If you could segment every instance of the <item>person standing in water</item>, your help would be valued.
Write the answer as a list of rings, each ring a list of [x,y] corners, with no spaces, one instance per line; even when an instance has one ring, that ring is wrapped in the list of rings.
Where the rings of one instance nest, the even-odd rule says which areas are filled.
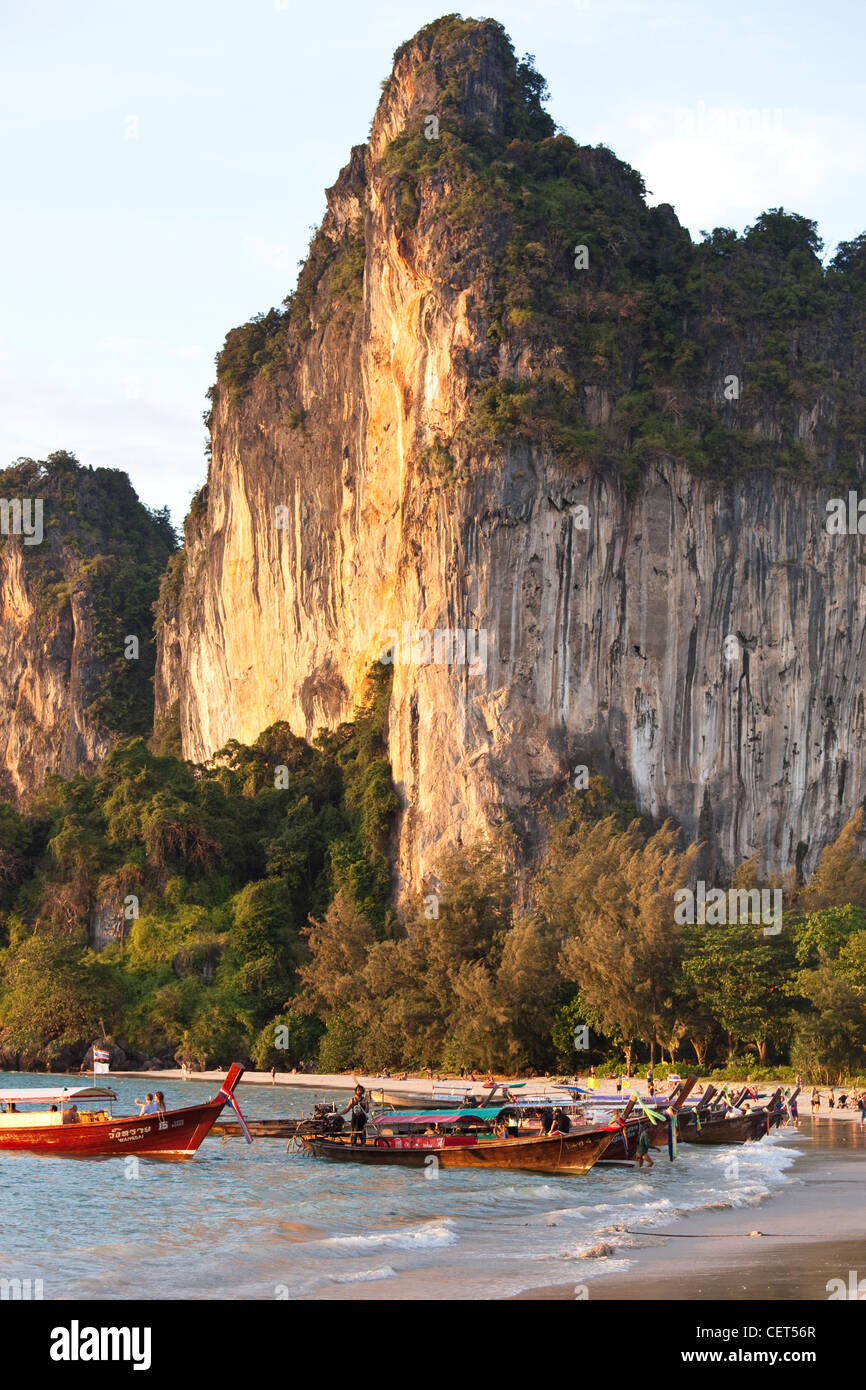
[[[642,1168],[645,1162],[650,1168],[654,1166],[653,1161],[649,1156],[650,1145],[649,1130],[644,1130],[639,1134],[637,1149],[637,1164],[638,1168]]]

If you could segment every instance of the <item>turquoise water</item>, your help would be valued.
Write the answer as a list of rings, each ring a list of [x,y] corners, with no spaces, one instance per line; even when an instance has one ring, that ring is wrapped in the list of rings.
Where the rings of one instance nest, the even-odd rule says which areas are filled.
[[[427,1170],[352,1168],[286,1152],[286,1140],[207,1139],[191,1162],[175,1164],[125,1158],[83,1161],[0,1152],[0,1278],[42,1279],[45,1299],[491,1298],[545,1285],[589,1281],[596,1274],[627,1268],[633,1239],[622,1228],[668,1227],[678,1213],[719,1205],[752,1206],[791,1180],[802,1138],[776,1133],[757,1145],[708,1150],[682,1145],[674,1165],[661,1156],[651,1171],[597,1169],[585,1178],[453,1170],[428,1179]],[[314,1099],[310,1089],[240,1085],[240,1104],[249,1118],[309,1113]],[[163,1085],[169,1107],[201,1101],[217,1091],[215,1083],[179,1082]],[[120,1098],[114,1113],[133,1113],[131,1101],[158,1083],[110,1078]],[[0,1074],[0,1087],[77,1085],[76,1078]],[[580,1257],[601,1241],[614,1247],[613,1255],[597,1261]],[[315,1099],[348,1098],[323,1091]]]

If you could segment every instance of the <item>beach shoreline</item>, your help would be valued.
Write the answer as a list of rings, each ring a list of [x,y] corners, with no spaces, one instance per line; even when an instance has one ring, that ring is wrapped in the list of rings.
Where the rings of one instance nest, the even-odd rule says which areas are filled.
[[[392,1094],[429,1095],[431,1101],[436,1099],[434,1086],[473,1087],[476,1094],[481,1095],[487,1086],[479,1079],[473,1083],[462,1078],[442,1077],[435,1083],[425,1078],[410,1077],[405,1080],[358,1073],[315,1074],[311,1073],[277,1073],[273,1079],[268,1072],[245,1071],[239,1086],[287,1087],[315,1091],[342,1091],[350,1094],[358,1082],[370,1090],[384,1090]],[[170,1083],[190,1082],[208,1084],[221,1083],[225,1076],[225,1069],[183,1074],[180,1068],[148,1071],[113,1071],[103,1074],[120,1078]],[[554,1078],[533,1078],[529,1081],[498,1077],[497,1085],[531,1086],[533,1095],[542,1095],[558,1100],[564,1099]],[[821,1087],[821,1104],[812,1119],[834,1123],[839,1121],[860,1124],[860,1116],[856,1110],[830,1110],[827,1101],[827,1087]],[[645,1079],[633,1077],[623,1084],[622,1096],[625,1100],[635,1091],[647,1103],[651,1100]],[[763,1095],[769,1095],[778,1088],[791,1089],[791,1083],[780,1080],[752,1083]],[[804,1087],[799,1099],[801,1123],[810,1118],[809,1087]],[[712,1083],[712,1078],[699,1077],[700,1086],[725,1084],[733,1094],[747,1082]],[[615,1087],[613,1079],[597,1077],[599,1094],[613,1094]],[[656,1097],[666,1094],[666,1084],[660,1081],[655,1089]],[[842,1094],[853,1089],[834,1087],[835,1092]],[[587,1078],[579,1077],[579,1085],[587,1086]]]
[[[866,1206],[862,1201],[866,1171],[866,1135],[859,1130],[805,1121],[800,1132],[790,1131],[790,1143],[801,1149],[784,1186],[755,1204],[729,1205],[675,1215],[663,1228],[621,1232],[630,1243],[625,1247],[612,1244],[607,1255],[575,1260],[575,1282],[528,1289],[514,1296],[514,1300],[660,1301],[811,1301],[852,1296],[861,1278],[866,1282]],[[632,1261],[630,1268],[604,1274],[605,1259],[626,1257]]]

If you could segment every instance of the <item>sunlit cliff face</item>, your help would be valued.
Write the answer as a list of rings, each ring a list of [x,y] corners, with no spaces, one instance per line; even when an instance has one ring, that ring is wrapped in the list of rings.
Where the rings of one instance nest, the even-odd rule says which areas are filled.
[[[0,553],[0,696],[4,708],[0,727],[0,776],[3,798],[20,803],[52,773],[68,776],[95,766],[107,753],[113,741],[105,729],[100,729],[87,707],[94,695],[94,638],[91,613],[84,592],[73,592],[64,608],[41,620],[27,577],[26,556],[16,540],[9,542]]]
[[[381,163],[389,141],[435,106],[439,84],[410,46],[398,63],[365,146],[330,191],[324,234],[337,241],[362,217],[366,250],[362,300],[349,315],[313,311],[314,329],[285,374],[257,381],[238,404],[222,391],[215,404],[207,512],[188,530],[188,567],[181,600],[166,616],[157,679],[157,714],[179,707],[185,755],[201,761],[232,738],[248,743],[278,718],[307,738],[350,717],[389,632],[401,634],[388,726],[388,752],[403,808],[395,848],[400,893],[416,893],[447,847],[512,818],[533,845],[541,794],[568,786],[577,765],[631,787],[642,811],[673,816],[727,868],[760,849],[767,872],[813,862],[859,802],[864,784],[863,654],[866,595],[857,549],[825,533],[823,493],[761,473],[723,489],[661,455],[629,495],[615,476],[559,462],[553,453],[518,440],[495,450],[475,448],[458,477],[443,477],[431,461],[430,445],[453,439],[467,415],[470,384],[490,371],[489,283],[466,267],[465,243],[436,211],[451,191],[431,181],[416,225],[401,230],[395,182]],[[482,38],[470,104],[492,128],[501,117],[501,55]],[[532,370],[530,358],[506,344],[495,350],[497,369],[516,379]],[[484,632],[485,664],[459,659],[459,638]],[[604,423],[611,404],[596,387],[586,389],[589,418]]]

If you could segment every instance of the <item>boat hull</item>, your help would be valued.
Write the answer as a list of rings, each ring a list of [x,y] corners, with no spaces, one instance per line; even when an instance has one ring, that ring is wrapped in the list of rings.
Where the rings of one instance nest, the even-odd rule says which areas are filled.
[[[77,1157],[107,1157],[133,1154],[172,1160],[192,1159],[223,1108],[222,1100],[158,1115],[101,1120],[64,1125],[36,1125],[0,1131],[0,1150]]]
[[[67,1157],[94,1158],[125,1156],[131,1154],[157,1159],[180,1161],[192,1158],[211,1129],[226,1104],[230,1103],[241,1117],[233,1091],[245,1071],[242,1065],[235,1063],[228,1070],[224,1084],[215,1098],[203,1104],[171,1110],[158,1114],[119,1118],[97,1118],[89,1114],[73,1123],[61,1123],[59,1114],[43,1117],[26,1114],[9,1115],[5,1125],[0,1119],[0,1150]],[[23,1098],[30,1103],[35,1097],[28,1095]]]
[[[760,1111],[729,1119],[719,1115],[703,1115],[698,1130],[695,1111],[680,1111],[677,1118],[677,1141],[707,1145],[751,1142],[762,1138],[777,1121],[777,1117]],[[668,1148],[668,1124],[653,1123],[648,1118],[642,1117],[626,1124],[624,1134],[621,1129],[614,1137],[606,1156],[608,1160],[635,1159],[639,1137],[642,1131],[648,1132],[651,1147],[663,1149]]]
[[[706,1116],[701,1118],[701,1127],[698,1131],[696,1119],[693,1115],[680,1115],[677,1136],[679,1141],[708,1145],[752,1142],[763,1137],[776,1122],[775,1116],[759,1110],[731,1118]]]
[[[615,1137],[615,1131],[605,1130],[542,1138],[495,1140],[453,1144],[416,1144],[399,1147],[393,1141],[381,1138],[369,1140],[365,1145],[352,1144],[346,1139],[303,1138],[304,1148],[315,1156],[331,1161],[376,1166],[463,1168],[503,1168],[526,1171],[579,1175],[590,1171]]]

